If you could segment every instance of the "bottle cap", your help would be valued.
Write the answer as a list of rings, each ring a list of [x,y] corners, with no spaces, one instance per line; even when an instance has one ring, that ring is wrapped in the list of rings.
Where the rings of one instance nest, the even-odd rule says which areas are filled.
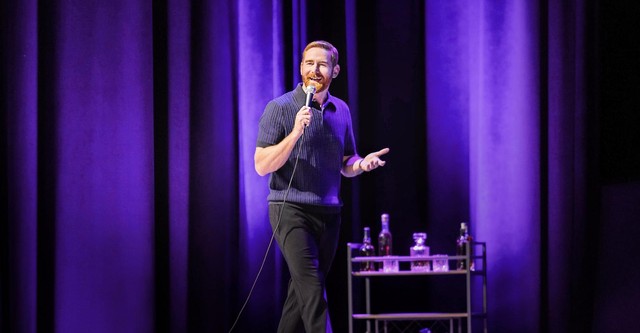
[[[461,225],[461,229],[467,229],[467,224],[466,222],[462,222]]]
[[[418,239],[422,239],[426,240],[427,238],[427,233],[423,232],[415,232],[417,233],[413,233],[413,238],[414,240]]]
[[[381,221],[384,222],[389,222],[389,214],[385,213],[384,212],[381,216]]]

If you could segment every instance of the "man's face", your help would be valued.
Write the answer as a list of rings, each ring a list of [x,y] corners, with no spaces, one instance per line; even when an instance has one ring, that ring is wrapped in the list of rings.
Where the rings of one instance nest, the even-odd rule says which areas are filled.
[[[333,77],[337,76],[337,68],[331,65],[330,51],[318,47],[314,47],[307,50],[304,55],[304,59],[302,61],[300,67],[300,72],[305,86],[312,84],[316,86],[316,92],[320,92],[324,90],[328,89]]]

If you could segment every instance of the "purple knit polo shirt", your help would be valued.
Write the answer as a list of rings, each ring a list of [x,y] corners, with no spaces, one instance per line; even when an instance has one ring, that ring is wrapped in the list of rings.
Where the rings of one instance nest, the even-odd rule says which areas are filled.
[[[317,103],[312,104],[312,121],[296,144],[287,162],[278,170],[272,173],[269,180],[270,192],[267,199],[271,201],[282,201],[298,154],[299,158],[290,190],[287,197],[287,202],[324,206],[342,206],[340,195],[341,173],[343,157],[356,154],[350,110],[344,101],[330,95],[323,111]],[[257,147],[267,147],[278,143],[292,131],[296,114],[305,102],[305,93],[300,83],[294,90],[274,99],[268,103],[260,119],[257,141]]]

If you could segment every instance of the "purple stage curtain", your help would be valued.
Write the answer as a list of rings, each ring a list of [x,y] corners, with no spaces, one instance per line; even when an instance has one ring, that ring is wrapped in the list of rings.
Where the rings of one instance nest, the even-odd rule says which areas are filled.
[[[2,200],[0,208],[3,217],[0,245],[1,267],[0,272],[0,330],[8,332],[10,327],[22,332],[36,332],[36,325],[37,283],[36,279],[37,251],[37,198],[38,194],[37,175],[37,162],[38,120],[37,116],[38,42],[37,8],[36,1],[24,1],[9,7],[7,1],[0,4],[0,12],[2,16],[1,41],[3,46],[0,51],[2,67],[1,74],[0,116],[3,134],[0,143],[2,153],[0,157]]]
[[[475,239],[488,242],[489,297],[490,329],[498,331],[540,332],[540,233],[541,227],[540,90],[546,84],[540,76],[540,14],[537,2],[500,2],[436,1],[427,3],[426,10],[427,123],[430,221],[437,225],[431,227],[434,233],[443,229],[455,230],[461,222],[469,222]],[[447,293],[434,291],[443,298]],[[563,114],[573,110],[558,110]]]
[[[386,167],[343,182],[343,222],[341,238],[326,290],[335,333],[347,330],[345,243],[361,240],[363,226],[378,232],[380,213],[390,213],[395,253],[406,256],[413,232],[428,231],[431,253],[454,253],[459,224],[467,221],[476,240],[488,242],[489,332],[584,332],[633,327],[629,318],[638,268],[618,280],[595,268],[596,262],[634,248],[632,236],[616,239],[628,223],[637,230],[638,185],[604,186],[599,174],[599,134],[603,132],[598,117],[606,115],[598,53],[604,53],[600,18],[616,21],[597,10],[605,3],[597,0],[546,1],[388,0],[367,1],[247,0],[181,1],[101,0],[4,1],[0,3],[0,210],[0,332],[228,332],[253,286],[271,237],[266,200],[268,178],[257,176],[252,163],[259,118],[267,102],[298,84],[301,51],[307,42],[317,39],[331,40],[340,50],[341,73],[332,85],[332,93],[350,104],[360,154],[390,146]],[[380,281],[374,294],[374,311],[459,311],[464,299],[452,282],[435,279],[425,283]],[[234,332],[275,332],[289,276],[280,252],[273,243],[257,284]],[[622,260],[602,266],[612,271]]]
[[[540,290],[538,286],[540,271],[540,154],[540,89],[538,8],[536,2],[517,2],[485,2],[471,9],[473,15],[468,17],[471,66],[469,76],[469,168],[470,220],[476,239],[488,242],[488,268],[492,288],[489,294],[492,329],[503,331],[513,328],[516,323],[504,319],[515,313],[521,332],[539,332]]]
[[[8,244],[3,244],[2,303],[2,328],[17,332],[54,331],[75,332],[223,331],[228,329],[250,287],[267,244],[270,230],[266,215],[266,180],[253,171],[253,152],[258,119],[267,100],[284,92],[284,32],[281,2],[222,1],[206,2],[166,1],[55,1],[43,4],[33,1],[8,1],[2,5],[3,178],[3,209],[8,217]],[[271,261],[261,277],[263,285],[244,315],[248,318],[260,318],[272,326],[280,307],[280,261]]]

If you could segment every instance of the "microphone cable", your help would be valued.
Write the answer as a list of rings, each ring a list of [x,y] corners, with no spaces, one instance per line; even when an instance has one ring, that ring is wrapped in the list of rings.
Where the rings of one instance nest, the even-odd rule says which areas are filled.
[[[290,179],[282,201],[282,207],[280,211],[276,225],[273,231],[267,248],[263,257],[262,262],[258,271],[248,295],[237,316],[232,326],[228,332],[231,333],[235,327],[249,300],[253,292],[259,278],[262,272],[276,233],[279,227],[281,220],[283,212],[285,208],[286,201],[292,182],[297,167],[299,156],[301,149],[298,149],[295,159],[294,165]],[[304,128],[302,135],[299,141],[301,147],[304,140]]]

